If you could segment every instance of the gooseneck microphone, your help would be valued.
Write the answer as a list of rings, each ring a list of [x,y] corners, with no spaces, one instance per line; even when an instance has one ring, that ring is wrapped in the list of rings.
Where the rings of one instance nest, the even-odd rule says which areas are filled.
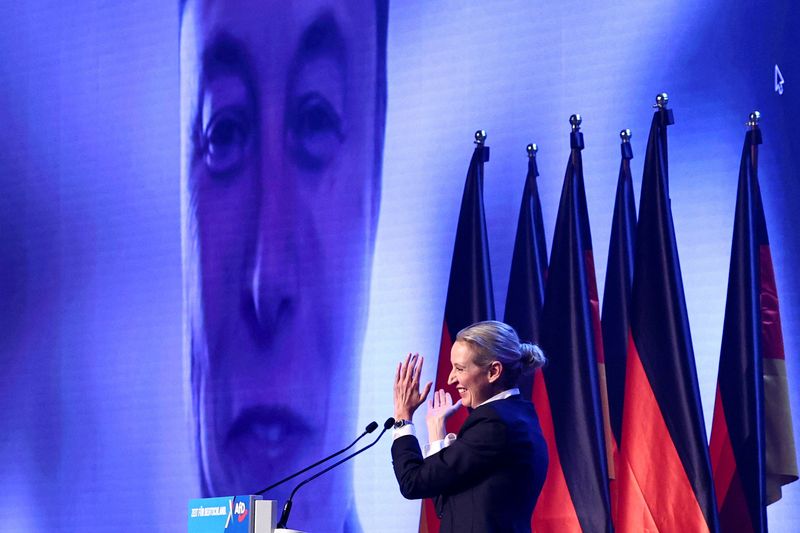
[[[301,482],[294,488],[286,502],[276,528],[286,528],[286,526],[292,506],[292,501],[294,496],[298,489],[310,482],[363,452],[374,446],[382,437],[387,430],[393,427],[395,423],[395,419],[390,417],[385,421],[383,429],[375,440],[366,446],[358,450]]]
[[[366,435],[373,432],[378,426],[377,422],[372,421],[358,437],[350,444],[346,447],[299,471],[253,494],[260,495],[296,477],[345,452],[351,448]]]

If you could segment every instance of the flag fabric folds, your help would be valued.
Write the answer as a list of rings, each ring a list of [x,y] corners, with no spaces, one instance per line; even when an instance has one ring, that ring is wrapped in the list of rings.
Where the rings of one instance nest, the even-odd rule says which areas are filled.
[[[665,108],[665,95],[659,95],[661,108],[654,114],[647,145],[634,254],[634,273],[631,298],[631,333],[628,340],[619,469],[619,510],[617,529],[623,532],[664,531],[718,531],[718,525],[707,442],[668,191],[667,126],[673,123],[671,111]]]
[[[621,144],[621,161],[612,218],[612,224],[604,289],[604,297],[602,311],[602,323],[603,343],[606,368],[610,423],[616,442],[621,442],[622,413],[628,333],[630,326],[630,302],[632,285],[636,216],[630,161],[633,157],[629,139],[625,138]],[[629,136],[629,131],[624,129],[623,134],[627,133],[624,137]]]
[[[542,315],[541,345],[549,361],[543,372],[547,399],[552,416],[550,420],[542,420],[543,432],[551,431],[555,442],[549,442],[550,464],[546,481],[534,512],[533,525],[536,531],[612,531],[601,395],[598,384],[598,363],[602,353],[591,241],[583,178],[582,157],[583,139],[573,118],[573,131],[571,135],[571,152],[567,167],[554,234]]]
[[[798,473],[790,412],[780,317],[769,243],[758,178],[758,147],[761,142],[761,132],[754,121],[746,134],[740,166],[726,305],[711,440],[709,447],[713,469],[721,531],[764,532],[768,531],[766,506],[781,498],[781,486],[798,478]]]
[[[547,250],[537,183],[538,170],[534,145],[528,145],[528,168],[519,215],[505,308],[504,321],[515,329],[522,341],[541,344],[541,318],[547,266]],[[521,392],[534,403],[549,450],[555,449],[555,444],[551,413],[542,371],[537,371],[532,379],[521,383]],[[549,483],[542,509],[563,509],[565,504],[570,505],[568,491],[564,479],[548,473]],[[570,518],[577,524],[577,519],[572,511]],[[561,472],[560,465],[556,465],[555,470]],[[532,527],[536,522],[532,516]]]
[[[632,284],[636,215],[630,161],[633,157],[630,141],[630,130],[624,130],[619,134],[622,139],[621,148],[621,160],[612,218],[612,224],[605,281],[602,314],[602,331],[606,378],[605,387],[607,391],[608,402],[609,424],[615,445],[621,442],[622,414],[628,334],[630,326],[629,313]],[[618,485],[615,479],[610,485],[612,517],[616,523],[618,510]],[[616,468],[618,460],[618,450],[615,446],[614,455],[610,463]]]
[[[476,322],[495,319],[495,312],[483,199],[484,164],[489,160],[489,147],[484,145],[482,135],[476,134],[477,141],[470,163],[463,194],[457,228],[446,300],[440,348],[434,390],[445,389],[454,397],[458,397],[456,389],[446,384],[451,370],[450,353],[456,334],[462,329]],[[424,500],[420,521],[419,533],[435,533],[439,531],[439,522],[432,500]],[[448,418],[447,427],[448,432],[457,432],[467,415],[465,408]]]
[[[504,321],[515,329],[522,341],[540,343],[540,319],[542,310],[547,264],[547,252],[542,213],[537,184],[538,170],[534,145],[529,145],[528,169],[522,197],[512,258],[507,296],[505,306]],[[531,398],[531,381],[527,381],[520,386],[524,397]]]

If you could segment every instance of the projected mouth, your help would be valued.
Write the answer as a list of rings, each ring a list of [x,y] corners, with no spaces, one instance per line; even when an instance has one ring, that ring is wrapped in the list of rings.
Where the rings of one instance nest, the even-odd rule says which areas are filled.
[[[236,418],[227,435],[226,444],[227,456],[238,466],[263,475],[277,475],[292,468],[297,456],[301,454],[313,429],[304,422],[302,415],[290,409],[282,407],[254,406],[245,410]]]

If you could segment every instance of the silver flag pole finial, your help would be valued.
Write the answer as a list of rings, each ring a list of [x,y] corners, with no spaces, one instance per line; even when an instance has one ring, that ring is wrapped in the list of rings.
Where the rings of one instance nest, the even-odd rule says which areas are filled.
[[[749,114],[748,120],[745,124],[749,127],[754,129],[754,128],[758,127],[761,116],[761,113],[756,110]]]

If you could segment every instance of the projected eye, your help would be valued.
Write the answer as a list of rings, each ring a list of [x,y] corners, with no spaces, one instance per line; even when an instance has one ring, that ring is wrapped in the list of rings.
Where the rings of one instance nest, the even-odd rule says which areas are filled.
[[[298,165],[309,170],[318,171],[324,168],[335,156],[337,151],[344,139],[341,117],[328,100],[316,92],[303,95],[291,110],[289,117],[289,141],[291,151]]]
[[[203,133],[203,155],[205,163],[210,172],[217,174],[226,174],[236,170],[242,165],[250,136],[250,128],[248,120],[243,112],[233,109],[225,109],[212,116]]]

